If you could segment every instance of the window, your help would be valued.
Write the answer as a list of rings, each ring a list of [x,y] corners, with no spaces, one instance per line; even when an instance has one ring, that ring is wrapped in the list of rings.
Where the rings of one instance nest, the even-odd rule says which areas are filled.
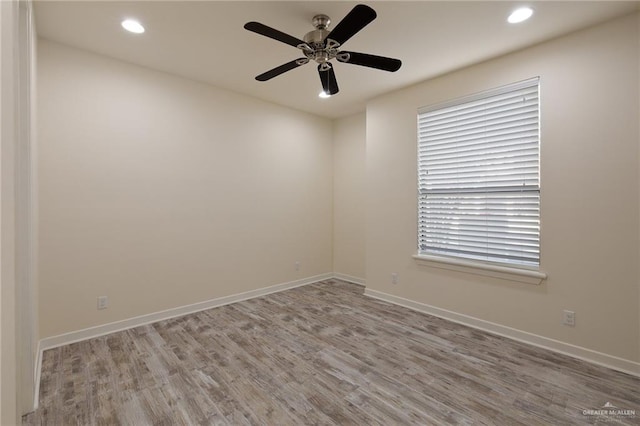
[[[539,236],[540,232],[539,207],[540,194],[539,177],[539,79],[535,78],[446,103],[418,109],[418,253],[535,267],[539,266]]]

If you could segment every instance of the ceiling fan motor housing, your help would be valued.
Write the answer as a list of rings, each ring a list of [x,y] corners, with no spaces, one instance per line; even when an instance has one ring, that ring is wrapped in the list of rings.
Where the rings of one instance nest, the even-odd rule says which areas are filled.
[[[313,47],[322,47],[325,37],[331,32],[325,29],[317,29],[312,31],[311,31],[306,34],[303,39],[306,43]]]
[[[303,51],[305,55],[308,59],[313,60],[319,64],[324,64],[335,58],[338,53],[339,44],[336,42],[327,38],[330,33],[331,32],[327,29],[331,21],[327,15],[317,15],[313,17],[312,23],[316,29],[307,33],[303,38],[306,45],[299,46]]]

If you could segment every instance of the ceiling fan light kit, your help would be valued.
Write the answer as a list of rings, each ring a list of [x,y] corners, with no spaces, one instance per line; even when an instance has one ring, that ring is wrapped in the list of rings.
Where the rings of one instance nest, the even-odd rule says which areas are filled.
[[[368,67],[391,72],[397,71],[401,66],[401,61],[397,59],[356,52],[340,51],[343,44],[376,18],[376,13],[371,7],[361,4],[356,6],[337,24],[333,30],[328,30],[331,20],[327,15],[320,14],[313,17],[312,22],[315,29],[305,34],[302,40],[257,22],[249,22],[244,25],[245,29],[290,45],[302,51],[305,57],[299,58],[279,66],[257,76],[255,80],[266,81],[293,69],[313,61],[317,63],[317,67],[324,93],[328,95],[333,95],[339,92],[337,81],[331,60],[335,59],[339,62]]]

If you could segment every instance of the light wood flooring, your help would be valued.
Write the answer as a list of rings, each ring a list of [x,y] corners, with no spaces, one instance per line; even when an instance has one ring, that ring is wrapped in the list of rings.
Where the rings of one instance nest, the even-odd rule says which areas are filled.
[[[25,425],[218,425],[406,425],[484,424],[491,425],[640,424],[640,379],[363,296],[363,287],[334,280],[326,281],[45,351],[43,358],[39,410],[23,418]],[[600,409],[606,403],[638,413],[636,418],[585,416],[582,411]]]

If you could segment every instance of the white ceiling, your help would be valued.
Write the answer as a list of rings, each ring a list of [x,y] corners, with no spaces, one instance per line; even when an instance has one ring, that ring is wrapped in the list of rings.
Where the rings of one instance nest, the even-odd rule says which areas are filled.
[[[242,26],[249,21],[257,21],[299,38],[312,29],[311,20],[315,14],[323,13],[330,16],[334,27],[358,2],[336,1],[198,1],[101,1],[36,1],[35,6],[36,28],[39,36],[137,64],[189,78],[325,117],[334,118],[364,110],[366,101],[381,94],[588,26],[638,10],[638,2],[592,1],[557,2],[553,1],[477,1],[467,2],[445,1],[367,1],[378,13],[377,19],[345,43],[345,49],[401,59],[404,65],[394,73],[334,62],[340,93],[328,99],[317,98],[321,87],[316,67],[312,62],[266,82],[258,82],[253,78],[258,74],[302,56],[296,48],[245,30]],[[535,11],[533,18],[522,24],[507,24],[506,18],[510,11],[523,4],[532,5]],[[121,20],[128,17],[138,18],[147,29],[141,36],[128,33],[120,27]]]

